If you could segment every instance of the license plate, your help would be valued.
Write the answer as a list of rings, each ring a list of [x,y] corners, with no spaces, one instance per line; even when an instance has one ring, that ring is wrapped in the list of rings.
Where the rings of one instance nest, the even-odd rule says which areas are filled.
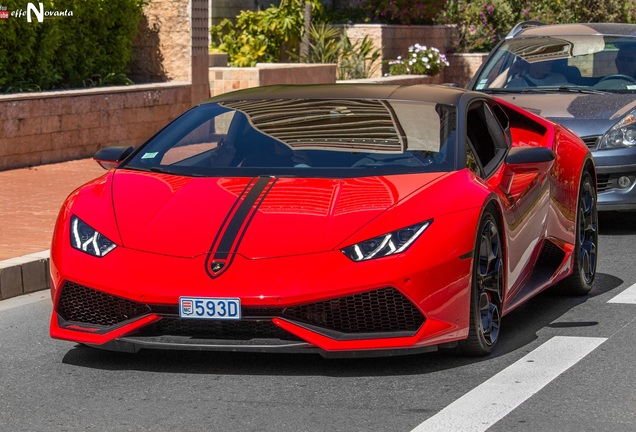
[[[195,297],[179,297],[179,313],[181,318],[220,320],[241,320],[241,312],[240,299],[236,298],[217,298]]]

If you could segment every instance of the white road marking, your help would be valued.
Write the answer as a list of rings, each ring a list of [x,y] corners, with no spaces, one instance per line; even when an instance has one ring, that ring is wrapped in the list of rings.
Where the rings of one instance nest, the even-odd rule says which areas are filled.
[[[566,337],[558,336],[551,339],[527,355],[457,400],[415,428],[412,432],[474,432],[485,431],[505,416],[591,352],[604,342],[607,338]]]
[[[19,296],[4,300],[0,301],[0,312],[18,307],[37,302],[47,299],[47,300],[51,301],[51,297],[50,290],[47,289],[24,295]]]
[[[608,301],[608,303],[636,304],[636,283]]]

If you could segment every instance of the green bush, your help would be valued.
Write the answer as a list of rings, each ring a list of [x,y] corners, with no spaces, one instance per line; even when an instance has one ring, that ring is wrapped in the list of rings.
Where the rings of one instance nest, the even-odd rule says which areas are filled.
[[[338,8],[333,6],[326,8],[323,14],[323,18],[326,22],[343,24],[360,23],[374,23],[408,25],[428,25],[433,24],[435,18],[444,5],[443,1],[435,0],[358,0],[356,5],[352,7]]]
[[[515,25],[517,19],[513,3],[507,0],[490,0],[486,3],[482,0],[478,1],[464,0],[448,0],[444,8],[436,18],[437,23],[454,25],[457,31],[457,37],[452,41],[453,51],[468,52],[490,51],[501,37]]]
[[[72,11],[72,16],[47,17],[40,24],[34,15],[30,24],[25,17],[11,16],[6,20],[0,20],[0,92],[35,91],[88,87],[130,83],[125,74],[132,54],[133,39],[136,34],[146,0],[42,0],[45,11]],[[1,3],[9,12],[22,10],[26,11],[26,1],[5,0]]]
[[[389,24],[400,24],[404,25],[423,24],[432,24],[435,17],[443,5],[443,2],[432,0],[362,0],[360,9],[366,12],[366,21]]]
[[[538,0],[534,1],[524,0],[447,0],[444,7],[437,16],[435,21],[440,24],[454,25],[457,30],[457,37],[453,42],[454,50],[460,52],[490,51],[498,41],[506,35],[516,23],[529,20],[541,21],[547,24],[584,22],[634,22],[636,18],[636,0],[577,0],[573,1],[563,0]]]

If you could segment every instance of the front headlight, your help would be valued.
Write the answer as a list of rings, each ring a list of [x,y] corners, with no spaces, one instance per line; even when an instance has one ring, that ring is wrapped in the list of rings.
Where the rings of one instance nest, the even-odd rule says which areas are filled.
[[[598,148],[600,149],[623,148],[636,146],[636,112],[633,111],[617,123],[601,138]]]
[[[347,257],[356,262],[383,257],[403,252],[421,235],[433,221],[429,220],[370,239],[344,248],[341,250]]]
[[[117,245],[74,215],[71,218],[71,224],[70,228],[71,234],[71,245],[76,249],[97,257],[103,257],[115,248]]]

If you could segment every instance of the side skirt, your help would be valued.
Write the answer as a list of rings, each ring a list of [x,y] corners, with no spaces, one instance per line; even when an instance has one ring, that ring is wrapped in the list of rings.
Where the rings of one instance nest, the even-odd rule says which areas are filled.
[[[553,284],[556,276],[568,257],[566,252],[550,240],[546,239],[543,244],[532,273],[523,286],[517,293],[515,297],[507,306],[504,314],[508,313],[530,298],[536,295]]]

